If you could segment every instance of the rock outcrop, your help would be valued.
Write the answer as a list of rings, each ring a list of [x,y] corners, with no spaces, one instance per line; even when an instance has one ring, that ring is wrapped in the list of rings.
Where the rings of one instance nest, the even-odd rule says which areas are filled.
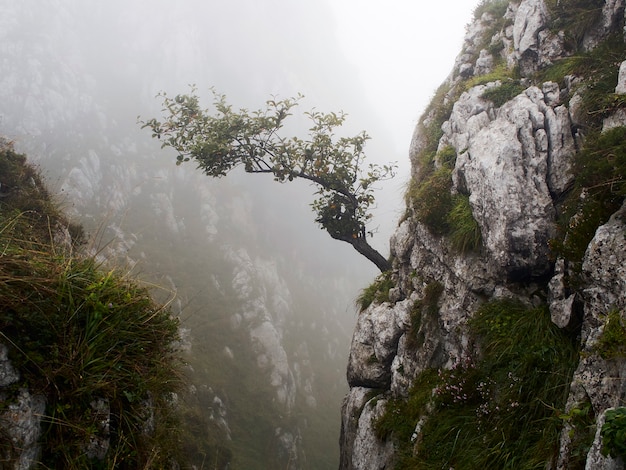
[[[449,77],[417,127],[410,150],[414,186],[428,185],[428,175],[451,164],[439,155],[454,153],[449,190],[452,197],[468,197],[471,215],[482,236],[479,250],[458,250],[447,235],[432,229],[407,197],[407,215],[391,238],[394,286],[389,293],[390,302],[374,303],[361,312],[354,331],[347,373],[350,390],[343,403],[341,469],[390,469],[399,460],[437,453],[436,449],[421,449],[421,432],[437,402],[435,394],[446,382],[442,378],[477,367],[471,361],[482,356],[481,338],[472,333],[471,323],[481,307],[508,298],[532,308],[549,308],[553,325],[577,341],[578,367],[562,386],[569,389],[569,398],[560,405],[563,419],[557,453],[545,457],[546,468],[624,468],[621,459],[602,455],[601,429],[606,409],[624,406],[626,359],[622,351],[607,353],[604,333],[612,317],[622,330],[626,317],[625,208],[600,221],[587,240],[583,260],[559,252],[558,243],[567,231],[568,244],[583,216],[566,212],[581,190],[576,156],[585,150],[586,135],[626,125],[620,106],[604,114],[604,124],[595,120],[584,88],[590,77],[572,72],[557,79],[541,80],[543,71],[575,54],[590,53],[624,32],[624,1],[605,2],[600,11],[588,2],[577,2],[579,17],[590,21],[583,34],[560,11],[568,2],[527,1],[485,2],[484,13],[469,25],[464,46]],[[393,415],[399,403],[414,403],[416,380],[429,371],[439,371],[439,385],[434,385],[432,403],[412,423],[413,434],[394,434]],[[623,170],[616,167],[611,184],[623,185]],[[450,456],[447,464],[456,468],[475,468],[458,463]],[[579,207],[594,196],[582,190]],[[623,77],[619,64],[613,64],[611,75]],[[619,79],[615,93],[623,93],[623,78]],[[477,388],[456,399],[461,404]],[[623,200],[623,191],[611,204]],[[569,213],[569,225],[560,221]],[[582,430],[593,429],[594,436]]]

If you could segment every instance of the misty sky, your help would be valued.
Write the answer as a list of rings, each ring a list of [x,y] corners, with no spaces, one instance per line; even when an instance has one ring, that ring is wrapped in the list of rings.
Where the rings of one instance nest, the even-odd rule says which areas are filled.
[[[377,111],[384,115],[399,151],[404,153],[408,147],[413,129],[422,111],[430,100],[434,91],[451,71],[455,59],[461,48],[465,27],[470,21],[477,0],[443,0],[424,2],[405,0],[390,0],[383,2],[372,0],[330,0],[330,4],[337,21],[337,36],[342,49],[356,68],[358,79],[362,82],[367,95]]]
[[[22,64],[30,77],[47,78],[52,87],[59,83],[55,95],[66,111],[83,108],[86,98],[74,90],[93,88],[88,100],[98,100],[97,105],[115,102],[126,117],[115,118],[126,127],[136,126],[136,117],[158,112],[161,104],[153,97],[162,90],[174,94],[188,91],[188,84],[197,84],[200,93],[209,97],[208,87],[213,86],[236,105],[256,109],[271,95],[286,97],[301,92],[306,96],[302,110],[314,107],[323,111],[342,110],[348,113],[347,132],[353,134],[365,129],[373,137],[366,150],[369,157],[380,162],[398,161],[402,171],[399,177],[387,184],[378,199],[384,218],[382,231],[373,242],[386,251],[388,237],[405,207],[402,200],[409,168],[408,150],[415,123],[434,92],[451,70],[477,0],[441,0],[423,3],[412,0],[318,0],[310,3],[285,0],[112,0],[105,2],[70,0],[42,5],[39,0],[22,0],[23,16],[2,15],[5,29],[23,33],[20,40],[41,42],[42,46],[23,46],[32,56]],[[18,141],[31,134],[41,134],[57,114],[47,109],[50,99],[38,83],[25,92],[18,81],[3,81],[5,103],[26,94],[29,121],[22,124],[23,131],[4,131]],[[0,11],[10,12],[10,0],[0,0]],[[63,38],[60,46],[51,44],[51,37]],[[55,73],[43,69],[55,63]]]

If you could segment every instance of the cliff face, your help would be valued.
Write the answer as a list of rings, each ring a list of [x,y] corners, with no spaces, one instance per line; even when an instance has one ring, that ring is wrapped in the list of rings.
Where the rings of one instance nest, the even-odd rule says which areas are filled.
[[[372,288],[386,291],[359,314],[352,341],[347,374],[350,389],[342,408],[341,469],[426,468],[479,468],[482,464],[494,468],[624,468],[618,451],[604,457],[601,451],[601,427],[606,409],[624,406],[626,362],[623,347],[626,298],[624,192],[624,81],[624,1],[482,1],[471,24],[451,75],[441,87],[417,127],[410,150],[413,168],[406,215],[391,239],[393,288],[382,282]],[[557,378],[548,388],[546,377]]]

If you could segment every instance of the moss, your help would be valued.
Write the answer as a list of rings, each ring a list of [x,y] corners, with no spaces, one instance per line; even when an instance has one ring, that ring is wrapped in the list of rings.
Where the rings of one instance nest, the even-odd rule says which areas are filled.
[[[594,351],[598,353],[604,360],[619,359],[626,358],[626,328],[623,323],[619,310],[615,309],[609,312],[605,320],[603,332],[594,347]]]

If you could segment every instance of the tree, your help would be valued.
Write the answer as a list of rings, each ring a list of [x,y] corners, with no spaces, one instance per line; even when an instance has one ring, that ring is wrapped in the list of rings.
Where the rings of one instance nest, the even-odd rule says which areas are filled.
[[[316,198],[311,205],[316,214],[316,221],[335,239],[347,242],[384,272],[390,268],[390,262],[368,243],[366,225],[372,216],[370,209],[374,202],[374,183],[394,177],[395,165],[365,164],[364,146],[369,137],[364,131],[353,137],[337,137],[333,132],[345,122],[345,113],[324,113],[313,111],[305,113],[311,123],[308,139],[283,137],[280,133],[286,120],[303,97],[267,101],[264,109],[251,112],[245,109],[235,110],[226,101],[226,96],[214,92],[214,112],[201,108],[195,87],[189,93],[171,98],[162,92],[164,120],[151,119],[140,123],[152,130],[152,136],[163,140],[162,147],[170,147],[177,151],[177,164],[193,160],[207,176],[221,177],[240,165],[249,173],[270,173],[276,181],[285,182],[300,178],[313,182],[317,186]]]

